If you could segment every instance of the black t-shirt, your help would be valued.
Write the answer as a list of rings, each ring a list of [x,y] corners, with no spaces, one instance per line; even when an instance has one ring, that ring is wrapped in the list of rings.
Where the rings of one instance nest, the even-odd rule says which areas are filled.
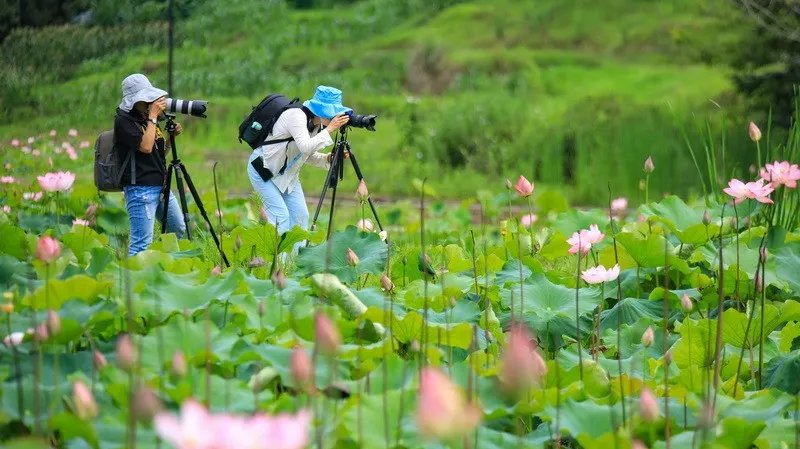
[[[162,186],[165,181],[166,164],[165,151],[165,136],[158,126],[156,130],[156,138],[152,152],[148,154],[138,150],[148,122],[135,111],[127,112],[117,109],[114,127],[114,144],[120,161],[124,161],[131,151],[135,156],[135,185]],[[122,185],[131,185],[130,161],[123,168]]]

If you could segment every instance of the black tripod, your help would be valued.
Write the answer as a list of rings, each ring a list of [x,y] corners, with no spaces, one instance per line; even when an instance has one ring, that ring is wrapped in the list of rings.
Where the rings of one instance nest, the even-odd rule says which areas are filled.
[[[327,233],[327,238],[329,238],[333,227],[333,217],[335,206],[336,194],[339,180],[343,179],[344,173],[344,164],[345,154],[349,152],[349,159],[353,166],[356,175],[359,181],[363,180],[363,176],[355,156],[347,139],[348,126],[344,126],[340,130],[332,152],[332,158],[330,167],[315,212],[311,226],[311,231],[316,230],[316,223],[326,194],[329,187],[332,188],[332,192]],[[367,200],[373,215],[380,230],[384,231],[372,200],[368,196]],[[388,244],[388,237],[386,241]]]
[[[169,134],[172,156],[172,160],[167,169],[166,179],[164,188],[162,195],[164,202],[161,220],[162,229],[162,233],[166,233],[167,229],[167,222],[171,183],[173,174],[174,173],[182,210],[184,223],[186,228],[186,237],[191,240],[189,221],[188,207],[183,182],[183,176],[186,180],[186,183],[203,218],[208,225],[212,237],[226,266],[230,266],[229,262],[224,252],[221,247],[220,242],[215,232],[198,193],[184,164],[178,159],[175,138],[175,133],[176,125],[174,121],[175,116],[166,114],[166,129]]]

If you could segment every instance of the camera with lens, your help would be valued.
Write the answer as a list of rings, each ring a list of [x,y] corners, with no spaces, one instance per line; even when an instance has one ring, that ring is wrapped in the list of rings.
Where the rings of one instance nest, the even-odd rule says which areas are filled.
[[[358,128],[366,129],[370,131],[375,131],[375,127],[377,115],[362,115],[358,114],[353,111],[351,111],[346,114],[350,117],[346,126],[352,126]]]
[[[197,117],[208,118],[205,114],[208,102],[201,100],[188,100],[167,98],[167,107],[165,112],[172,114],[179,113]]]

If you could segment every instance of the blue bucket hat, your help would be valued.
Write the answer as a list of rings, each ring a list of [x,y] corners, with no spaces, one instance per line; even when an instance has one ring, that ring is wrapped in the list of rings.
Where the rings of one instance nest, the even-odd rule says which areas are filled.
[[[336,88],[327,86],[318,86],[312,99],[306,101],[302,104],[309,109],[316,116],[326,119],[331,119],[337,115],[353,111],[352,109],[342,105],[342,91]]]

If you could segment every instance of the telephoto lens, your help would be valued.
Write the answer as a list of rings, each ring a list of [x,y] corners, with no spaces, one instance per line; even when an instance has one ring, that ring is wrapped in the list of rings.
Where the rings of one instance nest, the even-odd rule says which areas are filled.
[[[350,112],[352,113],[348,114],[350,118],[347,125],[352,126],[358,128],[366,129],[370,131],[375,131],[375,127],[377,115],[360,115],[354,112]]]
[[[205,111],[206,113],[208,101],[198,100],[188,100],[167,98],[167,111],[172,114],[177,113],[185,114],[197,117],[206,118]]]

